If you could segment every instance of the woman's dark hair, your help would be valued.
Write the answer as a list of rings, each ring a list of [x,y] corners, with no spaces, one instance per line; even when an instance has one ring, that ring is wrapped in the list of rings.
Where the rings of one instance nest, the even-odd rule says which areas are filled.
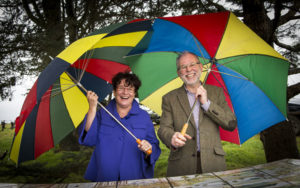
[[[121,80],[125,79],[125,83],[126,85],[124,86],[133,86],[135,88],[135,92],[137,95],[137,92],[140,86],[141,86],[141,82],[139,78],[134,74],[127,72],[120,72],[116,74],[112,79],[113,90],[115,90],[116,92],[117,87],[121,82]]]

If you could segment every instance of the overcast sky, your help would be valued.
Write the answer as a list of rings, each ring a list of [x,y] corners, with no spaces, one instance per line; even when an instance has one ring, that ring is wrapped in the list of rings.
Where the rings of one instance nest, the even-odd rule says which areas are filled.
[[[24,79],[22,84],[12,88],[12,90],[14,94],[11,101],[6,100],[1,102],[0,103],[0,120],[4,120],[8,122],[10,121],[14,121],[19,114],[20,112],[24,101],[29,89],[32,87],[37,77],[31,78],[27,77],[29,78],[24,78]]]

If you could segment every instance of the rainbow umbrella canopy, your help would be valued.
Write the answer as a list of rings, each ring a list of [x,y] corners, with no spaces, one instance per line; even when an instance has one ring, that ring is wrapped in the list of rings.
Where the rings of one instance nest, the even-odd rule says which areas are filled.
[[[86,89],[95,91],[98,95],[101,102],[112,90],[111,79],[117,72],[130,71],[130,67],[125,62],[124,56],[130,52],[134,46],[138,44],[140,40],[147,36],[148,31],[151,30],[151,21],[141,21],[139,22],[115,24],[97,31],[84,38],[78,40],[73,43],[58,55],[39,76],[28,94],[22,107],[21,112],[16,121],[16,128],[10,154],[10,158],[17,164],[26,161],[35,159],[43,153],[47,151],[59,143],[62,139],[79,126],[88,110],[88,103],[84,91],[78,87],[78,83]]]
[[[142,40],[128,55],[127,60],[133,72],[139,76],[143,84],[139,90],[139,97],[142,104],[148,106],[157,113],[161,115],[161,108],[162,96],[171,90],[180,87],[183,83],[177,75],[175,62],[177,56],[177,52],[189,51],[194,53],[199,56],[199,61],[205,65],[201,80],[206,80],[206,84],[210,84],[223,88],[224,93],[228,104],[234,112],[236,116],[238,124],[237,128],[232,132],[226,131],[220,128],[220,136],[222,140],[232,142],[237,144],[241,144],[261,131],[279,122],[286,120],[286,97],[287,77],[289,62],[266,43],[238,19],[233,13],[225,12],[208,14],[187,16],[171,17],[163,17],[154,20],[152,36],[147,48],[138,48],[146,41]]]

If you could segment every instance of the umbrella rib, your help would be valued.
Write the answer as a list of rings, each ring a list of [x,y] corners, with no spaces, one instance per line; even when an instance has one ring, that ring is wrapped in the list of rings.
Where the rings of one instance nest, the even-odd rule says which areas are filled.
[[[210,69],[209,65],[207,64],[206,63],[203,67],[203,71],[201,72],[208,72]]]
[[[240,56],[227,62],[217,65],[216,64],[216,68],[217,68],[223,65],[223,66],[227,64],[231,63],[237,60],[239,60],[248,56],[250,55],[242,55],[244,56]]]
[[[87,62],[88,61],[89,61],[87,57],[91,57],[86,54],[90,54],[87,52],[84,54],[83,61],[78,61],[78,60],[77,58],[78,64],[78,68],[74,68],[75,77],[76,79],[79,78],[82,73],[81,73],[82,71],[80,70],[83,70]]]
[[[60,77],[60,79],[71,82],[71,83],[75,83],[70,79],[62,77]]]
[[[50,96],[52,97],[58,95],[59,93],[63,93],[63,92],[68,90],[76,86],[76,84],[72,84],[74,85],[70,85],[69,87],[63,88],[60,92],[58,91],[55,93],[53,93],[55,94]]]
[[[53,86],[69,86],[74,84],[75,83],[66,84],[68,83],[64,84],[60,84],[56,83],[58,84],[53,84]]]
[[[95,49],[93,49],[91,53],[90,52],[86,62],[85,61],[84,66],[78,80],[79,83],[83,77],[83,76],[88,65],[90,60],[90,57],[92,57]]]
[[[61,85],[65,87],[59,87],[51,90],[54,91],[58,91],[56,90],[62,91],[66,91],[64,90],[69,89],[73,86],[77,84],[72,83],[74,84],[65,84]]]
[[[61,84],[54,84],[52,85],[62,86],[66,86],[64,87],[53,89],[51,90],[53,91],[57,91],[52,93],[54,94],[50,97],[54,96],[58,95],[58,94],[63,92],[67,90],[72,88],[72,87],[76,86],[76,83],[73,82],[72,79],[68,78],[60,77],[60,79],[70,82],[69,84],[67,83],[63,84],[59,83]],[[67,75],[69,75],[68,73]]]
[[[217,68],[233,62],[237,60],[239,60],[248,56],[250,55],[244,55],[242,56],[238,56],[240,57],[231,60],[227,62],[223,63],[222,64],[218,63],[220,65],[217,65],[211,69],[207,69],[205,70],[204,68],[203,72],[207,71],[209,72],[211,71],[220,73],[226,75],[234,77],[245,80],[250,81],[247,77],[243,76],[245,77],[241,77],[227,73],[219,71],[214,70],[212,69],[217,69]]]
[[[218,80],[213,72],[212,74],[213,76],[216,80],[222,87],[225,92],[230,96],[229,91],[228,93],[227,87],[220,82],[219,79]]]
[[[217,72],[225,75],[226,75],[234,77],[245,80],[249,81],[249,79],[242,77],[241,77],[231,74],[219,71],[214,70],[210,69],[212,70],[205,70],[202,72],[207,71]]]
[[[78,79],[79,77],[80,79],[80,76],[84,70],[85,65],[88,64],[89,58],[90,57],[92,56],[88,55],[91,53],[88,51],[84,54],[84,58],[82,62],[83,63],[80,63],[79,67],[82,68],[78,70],[78,74],[76,75]]]
[[[84,55],[83,61],[79,64],[79,68],[80,67],[78,71],[78,74],[76,75],[77,77],[75,78],[80,78],[80,74],[81,75],[86,64],[88,63],[89,51],[87,51]]]
[[[51,93],[49,89],[46,93],[48,92],[49,94],[44,95],[41,99],[41,101],[45,100],[46,98],[50,97],[50,98],[55,96],[65,91],[74,87],[75,86],[77,85],[75,84],[71,84],[73,85],[69,84],[71,85],[62,89],[60,88],[53,89],[52,88]]]
[[[192,36],[197,47],[202,57],[204,58],[204,56],[199,45],[198,44],[196,39],[192,33]]]

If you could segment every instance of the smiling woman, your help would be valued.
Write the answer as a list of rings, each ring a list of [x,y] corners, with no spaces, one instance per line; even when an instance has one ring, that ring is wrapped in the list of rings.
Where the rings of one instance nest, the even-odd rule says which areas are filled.
[[[155,163],[161,152],[158,139],[156,137],[153,124],[148,113],[140,108],[138,102],[134,99],[141,84],[140,80],[136,75],[126,72],[122,72],[115,75],[112,80],[113,90],[115,98],[108,104],[107,109],[116,119],[113,119],[103,107],[97,112],[97,106],[98,98],[97,94],[91,91],[86,92],[89,105],[89,109],[83,124],[83,128],[79,140],[80,144],[88,146],[96,146],[85,174],[85,178],[92,181],[111,181],[137,179],[153,178]],[[132,136],[135,138],[137,137],[141,139],[138,143],[138,148]],[[152,154],[147,153],[152,149]],[[121,122],[120,126],[117,122]]]

